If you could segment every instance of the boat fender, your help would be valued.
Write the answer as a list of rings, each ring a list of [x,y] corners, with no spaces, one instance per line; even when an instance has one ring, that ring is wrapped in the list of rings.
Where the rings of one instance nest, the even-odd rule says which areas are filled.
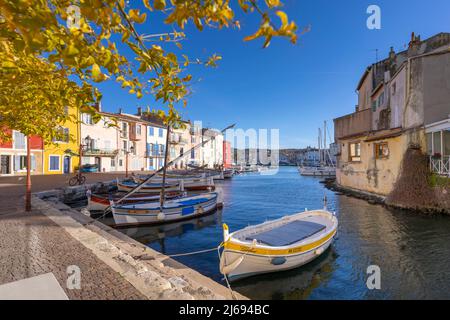
[[[203,214],[204,212],[203,207],[200,205],[198,208],[198,214]]]
[[[277,265],[282,265],[288,260],[284,257],[276,257],[271,260],[271,264],[274,265],[279,266]]]
[[[314,252],[317,256],[318,255],[322,254],[324,250],[322,246],[321,248],[316,249]]]
[[[224,223],[223,226],[223,242],[227,242],[229,239],[229,229],[228,225]]]
[[[157,219],[160,220],[164,220],[165,218],[165,214],[161,211],[160,211],[157,216]]]
[[[242,256],[238,258],[233,262],[230,264],[225,266],[224,263],[224,258],[221,259],[220,268],[220,272],[225,275],[227,275],[229,274],[237,268],[242,262],[244,258],[244,255],[242,255]]]

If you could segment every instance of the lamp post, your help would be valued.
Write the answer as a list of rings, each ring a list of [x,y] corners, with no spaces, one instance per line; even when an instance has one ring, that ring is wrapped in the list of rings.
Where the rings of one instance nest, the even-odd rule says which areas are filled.
[[[89,144],[90,146],[90,141],[91,139],[89,135],[84,139],[84,146],[81,142],[79,148],[79,166],[78,175],[80,182],[81,180],[81,176],[82,164],[83,150],[83,149],[85,146],[87,151]]]
[[[133,153],[134,152],[134,148],[135,147],[131,146],[129,152],[128,150],[124,150],[126,155],[126,169],[125,167],[126,171],[125,176],[128,177],[128,159],[129,153]]]

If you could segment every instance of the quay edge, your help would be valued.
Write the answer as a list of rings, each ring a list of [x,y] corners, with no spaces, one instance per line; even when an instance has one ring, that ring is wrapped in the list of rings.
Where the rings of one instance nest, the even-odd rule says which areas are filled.
[[[32,201],[32,206],[40,211],[68,233],[101,260],[124,278],[148,299],[175,300],[225,300],[233,298],[228,288],[165,255],[158,252],[140,243],[120,232],[73,209],[60,201],[64,194],[64,190],[52,190],[50,191],[33,194]],[[241,300],[247,300],[248,298],[238,293],[233,291],[235,298]]]
[[[335,192],[340,193],[344,195],[363,200],[376,205],[381,205],[387,208],[409,211],[419,214],[437,214],[450,215],[450,210],[445,208],[431,208],[426,206],[422,206],[413,204],[407,206],[397,203],[386,201],[387,197],[380,195],[364,191],[342,186],[337,183],[335,178],[330,178],[322,181],[323,185],[328,189]]]

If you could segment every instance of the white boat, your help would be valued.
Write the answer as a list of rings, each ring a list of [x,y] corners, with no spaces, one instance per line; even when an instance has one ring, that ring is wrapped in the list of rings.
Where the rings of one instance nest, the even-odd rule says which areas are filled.
[[[220,260],[220,271],[231,281],[259,274],[283,271],[299,267],[311,261],[321,255],[332,243],[337,231],[338,221],[334,214],[326,210],[317,210],[313,211],[306,211],[254,226],[250,226],[229,234],[228,226],[224,224],[224,235],[223,250]]]
[[[162,188],[162,183],[147,183],[136,192],[138,193],[149,193],[158,194],[161,192]],[[135,182],[129,181],[123,181],[121,182],[117,181],[117,183],[118,191],[123,192],[129,192],[135,189],[139,184]],[[165,191],[175,191],[183,189],[179,182],[175,182],[173,183],[166,183],[165,186]]]
[[[170,185],[170,184],[174,185],[179,184],[184,190],[189,191],[196,191],[211,190],[211,191],[215,189],[214,181],[212,177],[189,177],[187,178],[165,178],[166,185]],[[159,177],[154,178],[156,179],[151,178],[151,183],[156,183],[162,185],[163,179]],[[145,177],[136,177],[137,183],[143,183],[147,178]]]
[[[299,171],[302,176],[321,176],[319,177],[326,176],[335,176],[336,174],[336,169],[335,167],[327,166],[307,167],[305,167],[301,166],[300,168],[299,166]]]
[[[159,224],[183,220],[204,215],[213,211],[217,208],[217,193],[212,192],[188,197],[184,197],[172,200],[165,201],[162,208],[159,202],[154,202],[130,204],[123,204],[125,205],[111,203],[111,209],[116,226],[147,224]]]
[[[232,169],[226,169],[224,170],[223,171],[223,175],[224,179],[230,179],[232,178],[234,174],[234,170]]]

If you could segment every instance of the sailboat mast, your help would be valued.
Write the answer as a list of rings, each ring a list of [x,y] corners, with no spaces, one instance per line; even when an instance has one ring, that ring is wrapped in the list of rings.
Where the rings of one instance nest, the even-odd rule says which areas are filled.
[[[162,211],[163,204],[164,206],[165,194],[165,189],[166,175],[168,160],[169,141],[170,129],[170,125],[167,126],[166,141],[165,156],[164,160],[163,175],[162,185],[160,197],[160,208]]]
[[[326,156],[327,148],[326,133],[326,121],[324,121],[324,130],[323,128],[324,132],[324,155],[323,159],[325,164],[325,166],[327,161]]]
[[[319,160],[320,165],[322,161],[321,146],[321,130],[319,127],[318,132],[318,143],[319,159]]]

